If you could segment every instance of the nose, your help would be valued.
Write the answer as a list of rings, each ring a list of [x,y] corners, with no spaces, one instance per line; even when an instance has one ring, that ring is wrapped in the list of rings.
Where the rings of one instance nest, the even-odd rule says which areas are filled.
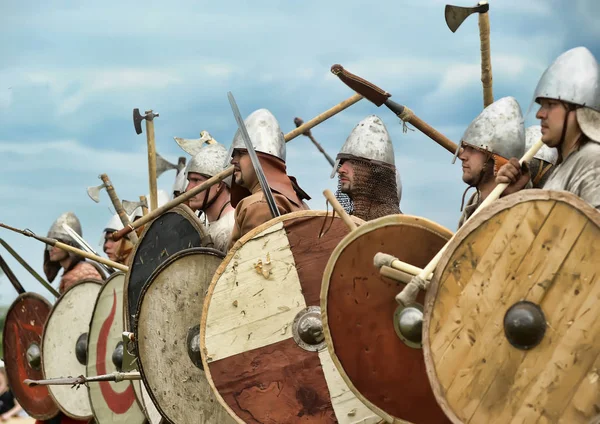
[[[547,115],[545,108],[540,106],[540,107],[536,114],[536,118],[539,119],[546,119]]]
[[[463,162],[467,160],[466,150],[462,147],[461,147],[459,151],[458,158]]]

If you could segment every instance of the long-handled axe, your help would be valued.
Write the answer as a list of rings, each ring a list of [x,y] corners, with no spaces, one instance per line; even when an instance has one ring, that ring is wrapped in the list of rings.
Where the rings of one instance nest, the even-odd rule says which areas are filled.
[[[154,126],[154,118],[159,117],[159,114],[155,114],[152,110],[146,111],[144,117],[140,114],[139,109],[135,108],[133,111],[133,118],[135,130],[138,135],[142,133],[141,121],[145,119],[146,121],[146,129],[148,153],[149,184],[151,199],[151,209],[155,210],[158,206],[157,197],[157,167]]]
[[[153,210],[143,217],[132,223],[132,225],[116,232],[112,233],[113,240],[117,241],[126,235],[156,218],[174,207],[187,201],[193,197],[232,175],[234,170],[234,166],[230,166],[201,184],[184,193],[155,210]],[[361,100],[364,96],[356,94],[351,97],[343,101],[295,129],[284,136],[285,141],[288,142],[354,104]]]
[[[320,144],[314,137],[312,134],[311,130],[307,130],[307,131],[303,133],[303,135],[308,137],[317,148],[325,157],[332,167],[335,166],[335,162],[333,160],[327,153]],[[300,127],[305,122],[300,118],[295,116],[294,121],[296,127]]]
[[[474,13],[478,13],[479,17],[480,47],[481,53],[481,79],[483,87],[484,108],[493,103],[492,72],[490,48],[490,38],[489,5],[486,0],[481,0],[476,7],[463,7],[450,5],[446,5],[445,10],[445,20],[450,30],[454,33],[469,16]]]
[[[156,153],[156,178],[160,177],[163,173],[169,170],[176,169],[178,174],[185,166],[185,157],[179,157],[177,164],[174,164],[163,158],[160,154]],[[181,163],[183,158],[183,164]]]
[[[201,148],[206,144],[214,144],[218,142],[212,137],[208,131],[204,130],[200,132],[200,138],[196,139],[189,139],[178,137],[174,137],[174,139],[179,146],[187,153],[193,156],[200,152]]]
[[[413,111],[407,107],[390,100],[391,94],[387,92],[366,80],[345,70],[342,65],[336,64],[331,67],[331,72],[335,75],[350,88],[363,96],[377,106],[385,105],[389,109],[404,122],[408,122],[412,124],[424,134],[453,154],[456,152],[457,148],[456,144],[415,115]]]

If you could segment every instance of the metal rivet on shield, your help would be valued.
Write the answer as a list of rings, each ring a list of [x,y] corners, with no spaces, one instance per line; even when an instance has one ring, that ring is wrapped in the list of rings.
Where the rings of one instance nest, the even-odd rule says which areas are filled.
[[[88,333],[84,333],[79,336],[76,343],[75,350],[76,357],[79,363],[83,365],[87,365],[87,351],[88,337]]]
[[[538,345],[542,340],[544,336],[546,328],[546,320],[542,309],[537,305],[528,301],[520,301],[511,306],[507,311],[504,318],[504,329],[505,335],[510,344],[519,349],[528,350]]]
[[[418,349],[422,347],[422,337],[423,307],[419,303],[414,303],[405,307],[403,306],[398,306],[394,313],[393,319],[395,332],[402,341],[404,343],[409,347]]]
[[[40,370],[41,362],[41,353],[39,345],[33,342],[27,349],[26,354],[27,360],[31,368],[36,370]]]
[[[294,319],[292,327],[292,334],[298,346],[307,351],[318,351],[324,349],[326,345],[321,318],[321,312],[320,307],[314,306],[310,306],[300,311]]]

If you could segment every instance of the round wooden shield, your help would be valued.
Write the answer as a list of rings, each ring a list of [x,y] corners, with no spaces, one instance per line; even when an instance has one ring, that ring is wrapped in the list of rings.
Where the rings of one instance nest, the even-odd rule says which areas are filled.
[[[381,420],[354,396],[335,369],[324,343],[319,310],[319,298],[322,276],[328,258],[335,247],[349,231],[341,219],[332,217],[323,211],[300,211],[278,217],[249,232],[229,252],[215,274],[206,298],[201,323],[202,359],[207,376],[220,401],[239,422],[268,423],[335,423],[375,423]]]
[[[129,270],[126,274],[124,296],[127,316],[125,322],[127,331],[134,332],[135,314],[137,310],[138,302],[141,293],[150,276],[159,265],[166,261],[169,257],[182,250],[194,247],[201,247],[206,233],[202,223],[189,207],[183,205],[179,205],[160,216],[147,225],[134,248],[129,260]]]
[[[87,376],[102,375],[120,371],[113,361],[113,354],[118,345],[122,344],[122,334],[124,330],[123,313],[123,294],[125,274],[120,271],[111,275],[102,287],[97,297],[92,316],[88,337],[88,351]],[[94,417],[97,424],[110,423],[119,423],[144,424],[145,416],[136,399],[132,382],[128,381],[116,382],[107,382],[89,383],[88,388],[89,398]]]
[[[53,307],[44,328],[42,339],[42,366],[44,378],[48,379],[63,377],[86,375],[86,365],[81,363],[82,355],[79,360],[76,353],[76,345],[82,342],[89,332],[92,315],[98,294],[102,285],[100,281],[93,279],[85,279],[75,284],[62,294]],[[48,390],[63,413],[73,419],[86,420],[92,417],[92,412],[87,389],[84,385],[76,388],[66,385],[48,385]]]
[[[141,295],[138,310],[136,328],[136,339],[139,365],[143,380],[149,394],[163,417],[170,423],[221,423],[234,422],[226,411],[216,399],[204,373],[201,361],[199,345],[199,327],[205,295],[214,274],[224,256],[220,251],[206,248],[195,248],[182,251],[172,256],[156,270],[150,278]]]
[[[426,367],[436,397],[447,415],[456,423],[483,423],[534,422],[589,423],[600,410],[600,250],[600,213],[571,193],[536,190],[526,190],[497,201],[472,218],[458,233],[449,245],[436,269],[427,295],[423,336]]]
[[[366,223],[344,238],[337,246],[329,258],[323,277],[321,296],[321,306],[328,349],[339,372],[354,394],[372,410],[390,422],[439,423],[447,422],[447,418],[437,404],[427,378],[422,351],[418,345],[408,345],[396,334],[395,317],[398,306],[395,297],[405,285],[382,276],[372,262],[378,252],[387,253],[415,266],[424,267],[447,241],[452,236],[452,232],[437,224],[423,218],[405,215],[390,215]],[[417,301],[423,305],[424,293],[419,294]]]
[[[35,293],[29,292],[19,295],[9,308],[6,314],[3,332],[3,347],[5,367],[9,386],[18,402],[29,415],[40,420],[46,420],[58,415],[58,407],[49,395],[47,386],[29,387],[22,382],[26,379],[38,380],[43,379],[41,363],[30,364],[28,357],[28,352],[37,356],[41,355],[41,344],[43,328],[51,309],[50,303],[43,297]]]
[[[145,386],[140,379],[134,382],[134,387],[136,387],[136,393],[143,407],[147,420],[149,424],[160,424],[164,423],[164,419],[159,412],[156,406],[153,402]]]

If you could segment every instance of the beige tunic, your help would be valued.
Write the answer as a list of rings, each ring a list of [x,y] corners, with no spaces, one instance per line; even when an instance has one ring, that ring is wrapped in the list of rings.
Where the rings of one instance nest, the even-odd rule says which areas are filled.
[[[589,141],[578,150],[573,152],[561,163],[555,166],[552,173],[542,188],[546,190],[563,191],[568,191],[578,196],[595,208],[600,210],[600,144],[591,141]]]
[[[214,244],[214,248],[226,253],[228,249],[228,245],[230,240],[232,231],[235,223],[235,210],[231,210],[231,211],[222,216],[216,221],[208,224],[208,232],[212,239]]]

